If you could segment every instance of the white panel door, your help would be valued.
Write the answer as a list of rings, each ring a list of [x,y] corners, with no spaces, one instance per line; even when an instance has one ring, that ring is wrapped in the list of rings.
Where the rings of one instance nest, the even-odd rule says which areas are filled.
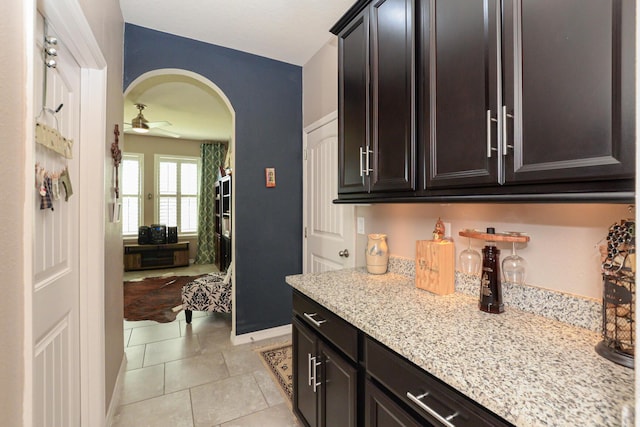
[[[305,236],[304,273],[312,273],[354,267],[355,263],[355,244],[354,207],[350,205],[331,203],[337,198],[338,180],[338,154],[337,115],[333,114],[306,129],[305,147],[306,159],[304,165]]]
[[[51,176],[67,168],[75,193],[66,201],[63,183],[58,184],[60,198],[51,200],[51,208],[42,209],[43,201],[37,185],[33,193],[34,222],[33,227],[33,320],[33,426],[80,426],[79,298],[78,233],[79,219],[78,182],[73,180],[79,176],[78,153],[82,143],[79,139],[80,119],[80,67],[64,46],[64,40],[60,40],[57,45],[56,68],[48,68],[45,73],[43,62],[43,50],[45,31],[43,20],[39,14],[36,34],[35,109],[40,110],[44,103],[45,110],[38,115],[38,121],[58,130],[65,137],[74,140],[73,159],[68,159],[34,142],[35,161]],[[46,35],[55,36],[53,29],[48,27]],[[60,110],[54,114],[46,109]]]

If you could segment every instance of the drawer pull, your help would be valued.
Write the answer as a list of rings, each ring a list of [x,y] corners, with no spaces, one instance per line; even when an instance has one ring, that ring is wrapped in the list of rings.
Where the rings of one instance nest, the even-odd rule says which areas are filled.
[[[448,427],[454,427],[456,426],[449,421],[459,415],[458,412],[445,417],[439,414],[434,410],[423,402],[422,403],[421,399],[428,396],[429,392],[416,396],[411,393],[412,392],[407,392],[406,395],[408,398],[429,414]]]
[[[312,313],[310,314],[305,312],[305,313],[302,314],[317,327],[320,327],[322,324],[326,322],[326,320],[317,320],[312,317],[317,315],[317,313]]]

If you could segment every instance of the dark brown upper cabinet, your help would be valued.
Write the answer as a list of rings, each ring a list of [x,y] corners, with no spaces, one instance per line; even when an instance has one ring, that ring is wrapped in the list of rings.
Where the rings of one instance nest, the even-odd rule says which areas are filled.
[[[432,0],[420,2],[421,80],[421,130],[425,148],[423,152],[423,188],[443,188],[497,185],[499,160],[497,113],[499,109],[499,51],[496,38],[499,4],[496,0]]]
[[[331,30],[339,36],[340,202],[430,201],[633,202],[635,186],[635,4],[634,0],[415,0],[364,1],[358,1]],[[399,16],[400,4],[416,12],[405,16],[405,40],[401,43],[401,31],[380,17],[384,14]]]
[[[632,178],[635,172],[635,160],[634,37],[634,23],[635,9],[633,0],[564,0],[560,2],[548,0],[504,0],[503,22],[504,89],[501,118],[504,129],[502,153],[505,158],[504,182],[509,183],[532,183],[554,181],[577,181],[601,179]]]
[[[339,134],[340,141],[339,162],[339,194],[415,190],[415,155],[414,93],[414,4],[412,0],[378,0],[367,5],[338,33],[339,49]]]
[[[633,178],[635,170],[634,151],[633,39],[634,35],[633,4],[628,0],[570,0],[559,2],[544,0],[433,0],[420,2],[421,28],[422,118],[426,124],[423,132],[425,177],[424,189],[572,182]],[[508,192],[519,191],[520,187],[514,187]]]

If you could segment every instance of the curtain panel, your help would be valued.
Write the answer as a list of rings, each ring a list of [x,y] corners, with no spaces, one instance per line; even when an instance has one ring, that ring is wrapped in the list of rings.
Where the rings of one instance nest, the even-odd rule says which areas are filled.
[[[217,249],[215,243],[215,184],[219,176],[219,169],[224,165],[227,149],[227,143],[203,143],[201,146],[201,164],[202,168],[201,177],[201,186],[199,203],[198,236],[197,254],[194,263],[197,264],[211,264],[215,263]]]

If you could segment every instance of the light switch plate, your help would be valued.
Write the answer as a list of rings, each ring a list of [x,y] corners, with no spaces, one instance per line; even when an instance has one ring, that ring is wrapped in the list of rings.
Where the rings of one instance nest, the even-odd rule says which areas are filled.
[[[365,234],[365,221],[364,217],[357,217],[357,233],[360,234]]]

